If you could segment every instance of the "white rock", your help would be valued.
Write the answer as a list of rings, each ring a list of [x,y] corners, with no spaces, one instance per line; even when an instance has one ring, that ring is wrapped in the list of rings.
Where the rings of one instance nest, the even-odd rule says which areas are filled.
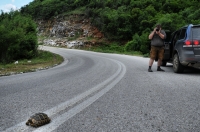
[[[18,60],[17,62],[16,60],[14,64],[18,64]]]

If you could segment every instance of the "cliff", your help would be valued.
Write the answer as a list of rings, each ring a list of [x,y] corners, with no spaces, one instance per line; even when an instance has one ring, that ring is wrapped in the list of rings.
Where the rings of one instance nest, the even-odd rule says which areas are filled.
[[[77,46],[90,46],[101,43],[105,38],[104,37],[103,33],[100,32],[96,27],[92,26],[90,20],[86,18],[84,14],[74,14],[70,15],[66,15],[61,17],[55,17],[54,19],[46,21],[44,20],[38,20],[36,21],[38,26],[38,35],[41,36],[46,36],[44,37],[39,37],[39,43],[44,43],[45,45],[58,46],[65,46],[69,48],[71,48]]]

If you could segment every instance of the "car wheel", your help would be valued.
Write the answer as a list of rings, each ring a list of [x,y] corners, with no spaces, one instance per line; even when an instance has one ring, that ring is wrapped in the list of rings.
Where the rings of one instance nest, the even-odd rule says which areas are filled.
[[[166,61],[162,61],[161,67],[162,66],[166,66],[167,62]]]
[[[175,54],[173,58],[173,69],[175,73],[182,73],[184,70],[184,66],[180,63],[178,54]]]

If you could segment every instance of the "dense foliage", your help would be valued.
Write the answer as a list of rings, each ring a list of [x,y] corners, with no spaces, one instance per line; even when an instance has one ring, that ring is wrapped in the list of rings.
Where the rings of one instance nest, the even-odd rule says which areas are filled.
[[[0,61],[8,61],[15,60],[19,58],[29,58],[35,55],[37,46],[36,26],[32,20],[28,17],[24,17],[29,14],[35,20],[39,19],[43,19],[48,20],[60,16],[73,13],[78,13],[85,14],[86,17],[90,19],[92,24],[100,29],[108,39],[117,42],[112,46],[108,46],[120,50],[121,42],[125,42],[123,46],[123,50],[128,51],[139,51],[143,53],[148,53],[148,47],[149,43],[148,36],[151,31],[157,23],[161,24],[163,29],[167,30],[172,32],[178,28],[190,23],[195,24],[200,24],[200,7],[199,0],[130,0],[34,0],[34,1],[25,6],[20,9],[20,13],[18,12],[2,13],[0,16],[0,46],[1,44],[0,53]]]
[[[55,16],[60,15],[71,12],[75,10],[80,9],[87,17],[91,19],[93,25],[97,26],[105,35],[108,39],[118,41],[124,41],[128,42],[125,47],[125,50],[130,51],[132,50],[141,51],[144,53],[148,52],[147,46],[149,42],[148,39],[148,35],[156,24],[158,23],[162,24],[163,29],[170,31],[174,31],[178,28],[190,23],[196,24],[200,23],[200,5],[198,0],[149,0],[35,0],[28,5],[21,8],[21,12],[26,14],[30,14],[36,19],[49,19]]]
[[[9,62],[20,59],[29,59],[36,55],[37,51],[37,36],[36,25],[34,21],[29,17],[21,15],[22,14],[17,11],[12,11],[9,13],[4,13],[2,12],[0,16],[0,62],[6,63],[4,62]]]

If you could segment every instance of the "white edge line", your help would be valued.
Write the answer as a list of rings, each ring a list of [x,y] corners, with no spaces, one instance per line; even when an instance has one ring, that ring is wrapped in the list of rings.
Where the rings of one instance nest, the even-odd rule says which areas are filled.
[[[44,126],[41,127],[34,131],[32,132],[48,132],[46,131],[50,132],[54,131],[56,129],[66,121],[68,120],[83,110],[89,106],[97,100],[106,93],[114,87],[124,76],[126,72],[126,67],[122,64],[120,64],[124,67],[121,69],[123,69],[122,73],[111,83],[108,85],[103,89],[93,96],[89,98],[83,102],[71,109],[67,112],[61,115],[53,120],[52,120],[51,124]]]
[[[50,116],[52,116],[57,113],[65,109],[70,106],[74,105],[74,104],[88,96],[96,91],[98,91],[100,89],[115,78],[119,74],[121,70],[121,66],[120,66],[118,61],[111,59],[109,59],[117,63],[120,68],[118,68],[117,72],[113,75],[103,82],[99,84],[93,88],[92,88],[89,90],[73,98],[67,101],[44,112],[45,113]],[[25,125],[26,120],[22,122],[9,128],[2,132],[19,132],[17,131],[21,132],[27,130],[29,127]]]

